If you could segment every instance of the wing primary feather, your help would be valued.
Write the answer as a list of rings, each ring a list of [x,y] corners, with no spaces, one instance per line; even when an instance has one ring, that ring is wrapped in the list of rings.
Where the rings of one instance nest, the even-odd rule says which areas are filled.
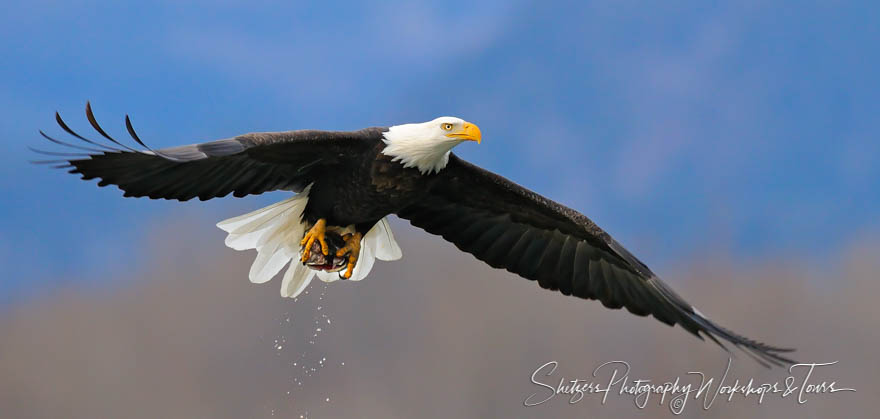
[[[456,231],[455,236],[462,246],[458,246],[463,250],[466,248],[470,248],[475,245],[475,240],[486,231],[489,223],[486,219],[478,217],[474,217],[468,221],[462,229]]]
[[[738,348],[757,363],[766,368],[769,368],[773,365],[780,366],[779,361],[775,361],[767,358],[767,354],[759,352],[753,352],[753,350],[747,347],[745,347],[738,345],[734,345]]]
[[[231,166],[225,165],[215,165],[209,166],[204,171],[200,170],[197,177],[192,177],[186,180],[178,179],[175,181],[174,190],[177,194],[177,199],[183,201],[191,199],[197,196],[202,200],[206,200],[215,197],[222,196],[215,190],[211,190],[205,189],[209,183],[236,181],[235,177],[230,175]],[[204,166],[204,161],[200,160],[188,163]],[[174,174],[169,174],[169,176],[174,176]]]
[[[271,171],[262,171],[255,175],[252,181],[252,186],[253,190],[252,194],[261,193],[265,191],[267,179],[272,175]]]
[[[513,248],[515,244],[520,238],[524,231],[517,225],[513,224],[510,226],[505,226],[501,225],[504,230],[485,251],[483,256],[486,263],[495,268],[504,268]]]
[[[233,196],[237,197],[241,197],[245,196],[250,193],[247,186],[250,185],[254,178],[257,171],[251,170],[254,165],[252,161],[248,160],[248,161],[244,163],[241,169],[242,173],[233,189]]]
[[[63,120],[57,111],[55,114],[56,123],[65,131],[69,134],[85,142],[99,147],[104,148],[110,151],[122,151],[86,138],[80,135],[71,129]],[[139,152],[138,150],[132,149],[121,144],[118,144],[134,152]]]
[[[107,150],[103,149],[98,149],[86,147],[68,143],[54,138],[48,135],[40,129],[39,133],[47,140],[57,144],[75,149],[97,153],[103,153],[108,150],[115,151],[120,151],[108,147]]]
[[[86,106],[86,115],[88,120],[93,128],[101,135],[108,140],[118,145],[126,148],[130,150],[130,151],[139,152],[138,150],[128,147],[113,138],[106,133],[98,123],[94,115],[90,105],[90,101],[87,101]]]
[[[715,336],[719,337],[745,352],[750,356],[755,355],[774,365],[791,364],[796,362],[779,354],[794,351],[790,348],[777,348],[740,336],[717,325],[687,304],[673,291],[655,277],[649,281],[653,287],[674,309],[678,311],[681,318],[680,324],[692,333],[697,334],[691,329],[695,327],[697,331],[701,331],[718,345],[729,351]]]
[[[176,158],[165,154],[155,150],[146,145],[138,136],[132,126],[129,115],[125,115],[125,120],[126,128],[129,134],[137,143],[151,152],[156,155],[171,161],[178,162],[185,162],[186,160]]]
[[[53,156],[60,156],[83,157],[88,157],[92,155],[85,153],[58,152],[48,151],[34,148],[29,146],[26,147],[33,152],[41,154]]]
[[[209,176],[204,176],[203,179],[211,179],[215,177],[219,180],[215,188],[206,195],[211,195],[214,197],[218,197],[227,195],[233,191],[235,187],[235,184],[239,182],[240,176],[239,174],[235,172],[235,168],[230,168],[227,165],[218,177],[217,173]],[[199,196],[199,199],[203,201],[211,197],[207,197]]]
[[[539,284],[544,288],[554,290],[559,289],[558,280],[556,269],[560,255],[561,248],[565,241],[560,240],[561,234],[557,231],[553,231],[548,234],[546,245],[536,260],[536,265],[537,269],[534,274]]]
[[[588,273],[590,261],[589,258],[589,245],[584,241],[578,241],[576,247],[573,259],[572,290],[573,294],[582,298],[596,299],[596,296],[589,290],[589,280]]]
[[[531,233],[528,244],[517,266],[519,274],[531,280],[535,280],[534,275],[538,268],[539,258],[543,255],[543,251],[546,247],[547,243],[547,232],[542,230],[530,230]]]
[[[43,165],[57,164],[64,163],[68,163],[70,162],[68,160],[60,159],[57,160],[31,160],[28,162],[32,164]]]
[[[67,160],[32,160],[28,162],[32,164],[45,165],[49,165],[50,168],[64,168],[75,167]]]
[[[487,256],[487,250],[491,248],[505,231],[505,226],[503,222],[493,222],[497,220],[493,220],[487,224],[489,224],[482,232],[472,239],[468,252],[479,256],[478,258],[488,263],[492,266],[492,263],[489,263]],[[504,216],[500,217],[497,217],[503,220]]]
[[[507,254],[508,266],[508,270],[511,272],[518,273],[512,270],[515,263],[521,259],[521,255],[527,248],[530,240],[526,237],[530,235],[530,230],[527,226],[519,236],[516,241],[510,248],[510,250]]]
[[[554,270],[557,276],[557,283],[560,291],[565,295],[571,295],[573,291],[574,268],[573,263],[577,247],[577,240],[569,235],[564,235],[564,240],[559,252],[557,260],[557,265]]]
[[[607,302],[606,307],[617,309],[623,307],[626,300],[623,294],[621,284],[615,282],[615,278],[612,266],[606,259],[602,258],[597,262],[602,273],[602,276],[606,284],[605,291],[606,291],[604,300],[602,300],[603,304]]]
[[[627,292],[630,296],[629,304],[625,307],[633,314],[640,316],[646,316],[652,313],[648,305],[648,303],[652,298],[647,288],[643,287],[641,283],[636,281],[643,281],[640,279],[635,280],[630,280],[629,286]]]
[[[591,285],[590,289],[592,293],[605,307],[614,308],[620,308],[618,307],[609,306],[609,298],[608,296],[609,292],[607,289],[609,285],[607,281],[605,280],[601,265],[601,261],[595,251],[590,259],[589,272],[589,280]]]

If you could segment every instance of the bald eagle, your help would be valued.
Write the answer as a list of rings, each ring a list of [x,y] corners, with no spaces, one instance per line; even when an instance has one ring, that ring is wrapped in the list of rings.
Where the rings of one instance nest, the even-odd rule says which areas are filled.
[[[85,153],[32,150],[65,159],[35,161],[66,169],[86,180],[100,178],[98,186],[115,185],[127,196],[185,201],[195,198],[206,200],[231,194],[237,197],[277,190],[293,191],[297,195],[262,209],[217,223],[228,235],[225,243],[236,250],[256,249],[258,253],[249,273],[251,282],[265,283],[289,264],[282,281],[281,296],[296,297],[315,276],[325,281],[364,279],[376,259],[390,261],[403,256],[386,219],[391,213],[430,233],[438,235],[487,264],[537,282],[543,288],[586,299],[597,300],[610,309],[624,308],[639,316],[651,315],[668,326],[677,324],[702,340],[704,335],[727,350],[722,341],[728,341],[765,366],[793,363],[782,354],[793,350],[771,346],[743,337],[719,326],[680,297],[636,257],[584,215],[457,157],[450,150],[464,142],[481,142],[481,130],[474,124],[455,117],[442,117],[426,122],[346,132],[308,130],[252,133],[205,143],[153,150],[138,137],[127,115],[124,120],[129,135],[142,149],[131,147],[111,137],[97,122],[87,102],[86,115],[93,129],[108,142],[98,142],[76,133],[55,113],[57,125],[82,143],[74,144],[40,133],[47,140]]]

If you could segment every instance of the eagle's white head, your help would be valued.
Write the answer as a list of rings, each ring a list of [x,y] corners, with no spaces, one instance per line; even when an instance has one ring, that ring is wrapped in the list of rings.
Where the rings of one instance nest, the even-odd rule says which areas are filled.
[[[455,117],[440,117],[428,122],[393,126],[385,133],[383,141],[387,144],[382,153],[392,157],[394,161],[399,161],[406,167],[415,167],[423,174],[437,172],[446,167],[451,149],[465,141],[481,141],[481,131],[476,125]]]

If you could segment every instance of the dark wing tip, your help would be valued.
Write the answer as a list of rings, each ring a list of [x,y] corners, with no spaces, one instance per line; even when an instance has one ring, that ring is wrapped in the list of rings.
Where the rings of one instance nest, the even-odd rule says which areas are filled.
[[[74,157],[90,157],[91,155],[87,153],[60,152],[49,151],[38,149],[33,147],[27,146],[30,151],[37,153],[51,156]]]
[[[55,117],[56,123],[66,132],[70,135],[84,142],[101,148],[101,150],[89,149],[87,150],[100,153],[108,151],[115,152],[121,152],[123,150],[100,143],[86,138],[72,130],[61,117],[59,112],[55,111]],[[118,142],[110,137],[97,125],[89,103],[87,101],[86,109],[87,117],[94,128],[103,136],[115,144],[133,152],[140,152]],[[51,137],[40,131],[41,135],[48,140],[72,148],[85,149],[87,148],[66,143]]]
[[[100,126],[97,121],[93,113],[89,102],[87,100],[86,105],[86,115],[89,122],[94,129],[100,134],[104,137],[111,140],[115,142]]]
[[[129,116],[127,113],[125,116],[125,122],[126,128],[130,136],[139,144],[143,146],[148,148],[140,139],[134,129]]]
[[[161,152],[153,149],[145,144],[139,137],[135,131],[131,122],[130,118],[127,113],[125,116],[125,122],[126,128],[130,136],[140,145],[155,155],[171,161],[178,162],[182,162],[187,161],[184,159],[179,159]]]
[[[679,324],[688,331],[697,336],[703,335],[708,337],[726,351],[732,352],[720,341],[724,341],[740,349],[750,357],[764,367],[791,365],[797,362],[780,354],[794,352],[794,348],[775,347],[737,334],[716,324],[706,316],[686,302],[655,276],[648,280],[652,287],[679,313]]]

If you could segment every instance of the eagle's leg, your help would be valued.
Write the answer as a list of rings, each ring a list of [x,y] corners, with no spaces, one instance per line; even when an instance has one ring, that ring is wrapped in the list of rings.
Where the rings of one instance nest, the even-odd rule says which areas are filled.
[[[321,217],[314,225],[304,236],[300,244],[303,247],[301,261],[304,263],[309,260],[312,246],[317,239],[320,243],[323,255],[327,255],[329,252],[328,246],[325,240],[326,220]]]
[[[344,274],[343,273],[341,278],[348,279],[352,276],[353,270],[356,265],[359,256],[361,245],[361,241],[363,236],[359,231],[352,234],[346,234],[343,238],[345,245],[336,252],[336,257],[341,257],[349,252],[347,268]]]

